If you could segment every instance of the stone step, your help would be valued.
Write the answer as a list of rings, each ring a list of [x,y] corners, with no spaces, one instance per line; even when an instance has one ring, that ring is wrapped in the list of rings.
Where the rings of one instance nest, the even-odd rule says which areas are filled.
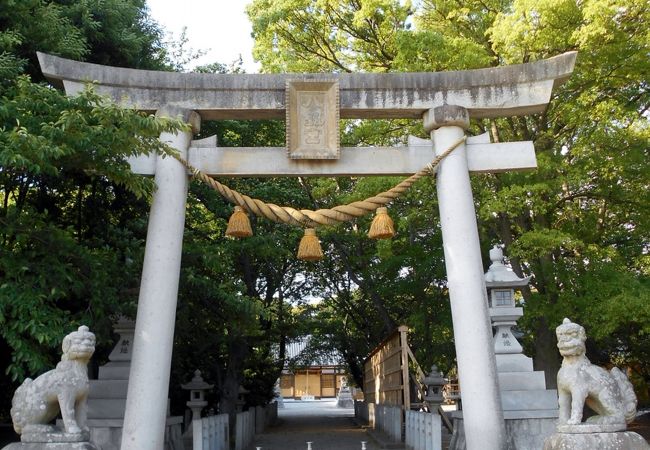
[[[503,411],[538,410],[552,410],[558,408],[558,399],[556,390],[512,390],[510,391],[501,391],[501,396]]]
[[[129,377],[130,365],[128,362],[111,362],[103,366],[99,367],[99,371],[98,378],[101,380],[128,380]]]
[[[538,410],[516,411],[504,411],[504,418],[513,420],[516,419],[555,419],[559,417],[559,409],[550,409],[548,410]]]
[[[123,419],[124,417],[126,403],[126,399],[97,399],[89,398],[87,403],[88,405],[88,419]]]
[[[125,399],[127,395],[128,380],[90,380],[90,384],[89,399]]]
[[[533,359],[522,354],[497,354],[496,357],[497,372],[533,372]]]
[[[498,372],[499,386],[501,391],[526,390],[546,390],[544,371],[536,371],[534,372]]]

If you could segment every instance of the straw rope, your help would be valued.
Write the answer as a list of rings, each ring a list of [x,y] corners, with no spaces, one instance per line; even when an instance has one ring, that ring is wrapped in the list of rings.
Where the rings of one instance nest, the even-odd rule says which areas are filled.
[[[228,201],[243,208],[249,212],[276,222],[307,228],[315,228],[321,225],[333,225],[363,216],[392,201],[408,190],[416,181],[427,175],[434,174],[436,168],[441,161],[466,140],[465,136],[453,144],[424,168],[401,182],[391,189],[361,201],[357,201],[344,205],[337,206],[330,209],[309,210],[305,209],[298,210],[287,206],[280,206],[255,199],[231,189],[198,169],[192,166],[177,154],[172,155],[181,163],[197,178],[209,185],[223,196]]]

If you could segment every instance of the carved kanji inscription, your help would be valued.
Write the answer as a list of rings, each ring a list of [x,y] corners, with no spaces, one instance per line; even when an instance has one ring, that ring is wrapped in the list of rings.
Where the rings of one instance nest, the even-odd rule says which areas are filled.
[[[287,82],[286,97],[287,113],[286,117],[287,125],[287,146],[289,157],[293,159],[338,159],[340,146],[338,125],[339,115],[338,81],[310,80],[291,80]]]

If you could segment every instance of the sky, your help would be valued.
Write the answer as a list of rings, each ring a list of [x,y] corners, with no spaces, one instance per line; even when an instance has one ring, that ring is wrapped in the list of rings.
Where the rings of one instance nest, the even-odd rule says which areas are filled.
[[[244,10],[246,5],[252,0],[147,0],[151,15],[167,32],[171,32],[176,40],[180,35],[183,27],[187,27],[186,35],[189,41],[187,46],[195,50],[207,50],[206,54],[191,64],[188,70],[197,65],[207,64],[217,62],[228,65],[241,55],[247,73],[259,73],[259,64],[254,63],[252,56],[253,41],[251,34],[252,29]]]

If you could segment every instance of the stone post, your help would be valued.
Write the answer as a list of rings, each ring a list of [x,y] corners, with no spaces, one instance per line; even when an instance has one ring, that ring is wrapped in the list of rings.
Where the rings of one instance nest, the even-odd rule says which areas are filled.
[[[164,436],[176,309],[188,184],[186,168],[174,158],[157,156],[155,178],[157,188],[154,194],[150,214],[138,305],[133,350],[127,397],[121,450],[159,450],[164,448]],[[200,120],[198,114],[193,111],[172,106],[165,106],[156,113],[159,117],[180,117],[192,126],[194,132],[198,131]],[[192,131],[175,134],[162,133],[160,139],[178,150],[185,159],[192,137]]]
[[[437,174],[437,189],[446,269],[452,314],[460,386],[463,405],[463,417],[468,450],[503,450],[506,446],[505,426],[499,392],[491,327],[488,314],[486,292],[476,218],[470,182],[465,144],[461,145],[440,164]],[[430,131],[435,151],[439,154],[463,136],[469,125],[469,115],[466,109],[458,106],[446,105],[426,111],[423,117],[425,131]]]

